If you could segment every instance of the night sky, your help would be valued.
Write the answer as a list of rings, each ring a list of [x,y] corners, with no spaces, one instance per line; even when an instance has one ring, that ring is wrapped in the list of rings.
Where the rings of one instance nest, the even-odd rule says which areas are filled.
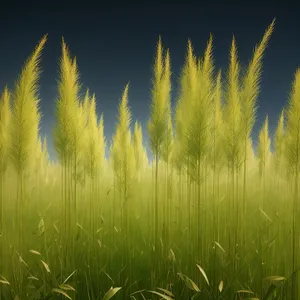
[[[259,129],[267,113],[269,115],[271,135],[273,134],[280,112],[287,102],[294,73],[300,64],[300,4],[289,4],[287,0],[280,4],[248,1],[233,2],[197,1],[198,5],[187,1],[164,4],[152,1],[136,4],[100,1],[96,5],[84,1],[67,4],[49,1],[33,4],[23,3],[1,4],[0,25],[0,85],[1,91],[6,83],[12,88],[24,62],[44,34],[48,32],[48,41],[43,52],[41,65],[43,70],[40,85],[41,110],[43,114],[41,129],[42,136],[46,134],[48,138],[51,158],[56,158],[52,143],[52,129],[54,121],[55,100],[57,96],[58,62],[61,52],[61,39],[63,35],[72,55],[76,55],[84,94],[86,87],[96,94],[98,113],[104,112],[105,134],[109,142],[116,123],[117,107],[124,87],[130,80],[129,99],[133,120],[139,120],[143,125],[145,135],[147,121],[149,117],[151,100],[150,95],[152,68],[158,35],[161,35],[164,47],[170,48],[172,68],[173,97],[171,102],[176,103],[176,94],[179,72],[184,62],[188,37],[192,40],[197,56],[202,56],[210,33],[214,36],[214,55],[216,67],[225,70],[228,65],[228,55],[233,33],[236,36],[240,59],[243,66],[247,65],[256,43],[260,41],[267,27],[276,16],[275,30],[265,54],[261,92],[259,99],[258,119],[253,134],[255,145]]]

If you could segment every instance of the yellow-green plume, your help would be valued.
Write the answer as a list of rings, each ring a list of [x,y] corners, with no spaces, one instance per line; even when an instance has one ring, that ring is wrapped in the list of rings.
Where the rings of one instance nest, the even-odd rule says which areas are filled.
[[[18,174],[26,169],[34,158],[34,150],[38,137],[39,126],[40,118],[38,92],[38,82],[40,74],[40,58],[42,50],[47,40],[47,36],[44,36],[39,43],[31,57],[28,59],[16,84],[13,96],[12,116],[11,125],[11,149],[10,154],[12,162]]]
[[[270,158],[270,142],[268,126],[268,116],[267,116],[262,129],[261,130],[259,134],[258,154],[259,162],[259,168],[260,176],[263,177],[265,176],[265,172]]]
[[[6,86],[0,99],[0,161],[1,165],[0,166],[0,171],[1,173],[5,172],[8,162],[8,152],[10,149],[10,143],[11,137],[9,133],[9,128],[11,119],[10,100],[11,95],[7,87]]]

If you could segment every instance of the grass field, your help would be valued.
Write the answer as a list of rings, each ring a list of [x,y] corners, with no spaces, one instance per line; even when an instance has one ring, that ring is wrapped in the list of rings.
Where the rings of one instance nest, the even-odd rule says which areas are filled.
[[[55,114],[56,123],[53,129],[53,139],[58,158],[56,162],[49,159],[47,141],[42,139],[39,130],[41,115],[39,108],[38,84],[41,68],[40,58],[48,36],[43,37],[25,64],[13,89],[4,88],[0,103],[0,299],[133,299],[163,299],[167,300],[204,299],[256,299],[265,300],[300,299],[299,191],[300,137],[300,70],[296,71],[289,99],[278,120],[278,125],[271,141],[267,116],[259,135],[257,152],[252,145],[252,130],[255,123],[263,57],[275,25],[273,21],[255,48],[246,70],[241,70],[235,39],[230,48],[228,70],[217,70],[213,61],[213,40],[211,36],[203,55],[199,58],[195,55],[190,40],[187,49],[186,60],[180,76],[180,89],[175,107],[171,107],[171,55],[159,39],[153,67],[152,99],[147,130],[150,143],[145,145],[142,132],[142,125],[131,118],[127,84],[121,97],[114,136],[107,143],[104,133],[105,116],[96,116],[96,95],[80,86],[77,64],[63,39]],[[147,158],[146,146],[152,150],[152,159]],[[104,155],[109,146],[109,157]]]

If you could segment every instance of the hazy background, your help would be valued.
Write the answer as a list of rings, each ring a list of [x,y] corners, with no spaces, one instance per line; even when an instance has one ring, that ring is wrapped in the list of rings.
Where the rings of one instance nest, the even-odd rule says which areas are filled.
[[[172,103],[176,103],[176,92],[179,73],[184,61],[188,38],[191,39],[197,55],[202,55],[210,32],[214,35],[214,54],[216,67],[225,70],[228,64],[228,54],[233,34],[236,36],[240,59],[243,66],[248,63],[255,45],[262,37],[265,29],[276,16],[276,27],[264,59],[262,90],[259,99],[258,119],[253,134],[255,145],[259,130],[267,113],[270,120],[270,128],[272,136],[282,107],[287,103],[294,73],[300,62],[300,4],[290,4],[286,1],[280,5],[274,2],[271,4],[251,1],[247,2],[227,3],[214,1],[191,3],[184,1],[180,3],[167,4],[151,2],[135,4],[101,1],[95,4],[84,1],[67,5],[63,2],[56,3],[51,1],[34,3],[1,3],[0,18],[0,85],[1,91],[6,83],[12,88],[25,60],[31,53],[42,36],[48,32],[48,41],[42,57],[42,65],[43,71],[40,83],[41,110],[43,114],[41,129],[41,135],[47,135],[49,142],[49,151],[52,158],[56,157],[52,142],[52,129],[54,122],[55,100],[57,96],[58,60],[61,54],[61,39],[63,35],[72,52],[77,58],[83,88],[82,94],[88,86],[90,91],[96,93],[97,101],[97,111],[104,114],[105,134],[109,143],[116,123],[117,107],[124,87],[130,80],[129,101],[134,122],[137,118],[142,124],[146,135],[146,124],[149,117],[151,99],[150,95],[152,67],[158,35],[162,35],[163,46],[170,49],[171,54],[173,91]]]

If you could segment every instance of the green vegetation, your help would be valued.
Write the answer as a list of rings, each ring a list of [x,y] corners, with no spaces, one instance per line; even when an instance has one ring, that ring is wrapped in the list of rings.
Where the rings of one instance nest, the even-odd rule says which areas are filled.
[[[263,300],[300,299],[300,239],[299,173],[300,169],[300,69],[296,72],[287,108],[281,112],[273,140],[275,151],[271,151],[271,140],[267,117],[259,134],[257,155],[252,147],[252,130],[255,122],[262,70],[262,60],[274,27],[273,21],[254,50],[246,70],[241,71],[236,40],[232,40],[227,71],[216,70],[213,58],[213,39],[210,35],[203,57],[197,57],[194,53],[191,41],[188,41],[186,59],[180,75],[180,87],[174,111],[171,106],[171,55],[159,38],[154,62],[150,114],[147,128],[153,160],[148,161],[141,123],[131,119],[129,83],[125,88],[120,101],[115,132],[111,140],[109,155],[105,156],[107,142],[104,136],[105,116],[98,117],[96,113],[96,95],[82,91],[76,62],[63,39],[53,135],[58,161],[53,163],[49,158],[46,139],[42,140],[39,130],[40,119],[38,85],[41,66],[40,59],[47,37],[43,38],[27,61],[13,89],[4,88],[0,103],[0,299],[112,299],[218,299],[259,299]]]

